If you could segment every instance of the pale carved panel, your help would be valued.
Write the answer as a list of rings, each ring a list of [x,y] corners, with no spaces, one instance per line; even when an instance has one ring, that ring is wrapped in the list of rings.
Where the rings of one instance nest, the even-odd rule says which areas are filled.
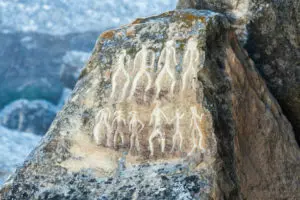
[[[152,157],[156,158],[165,157],[183,157],[206,152],[207,146],[207,137],[212,134],[212,118],[210,112],[202,105],[203,97],[203,88],[202,83],[198,80],[198,76],[204,66],[205,52],[203,51],[200,36],[185,29],[181,32],[187,34],[183,36],[174,33],[184,26],[184,22],[179,24],[171,24],[167,31],[168,39],[158,45],[152,42],[143,42],[135,46],[135,52],[133,53],[125,48],[120,49],[113,58],[108,76],[105,76],[105,80],[111,82],[107,99],[98,112],[95,118],[95,122],[93,132],[93,139],[99,145],[119,151],[128,152],[131,156]],[[193,24],[190,29],[194,32]]]

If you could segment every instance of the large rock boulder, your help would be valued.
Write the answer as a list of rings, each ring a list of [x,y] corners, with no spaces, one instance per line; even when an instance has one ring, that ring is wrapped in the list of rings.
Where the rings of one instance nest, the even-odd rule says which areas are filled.
[[[300,166],[299,149],[294,137],[292,127],[282,112],[277,102],[271,95],[248,55],[239,45],[237,39],[226,18],[222,15],[209,11],[181,10],[166,13],[145,19],[139,19],[127,26],[103,33],[98,40],[91,59],[83,71],[70,99],[58,115],[41,143],[1,190],[0,197],[4,199],[179,199],[297,199],[300,195],[298,187]]]
[[[234,23],[234,25],[241,39],[245,42],[245,46],[250,56],[254,61],[257,68],[266,81],[269,88],[279,102],[284,112],[291,123],[292,123],[299,145],[300,143],[300,61],[300,4],[298,0],[289,0],[283,1],[273,0],[269,1],[263,0],[179,0],[177,7],[179,9],[187,8],[208,9],[226,14]]]

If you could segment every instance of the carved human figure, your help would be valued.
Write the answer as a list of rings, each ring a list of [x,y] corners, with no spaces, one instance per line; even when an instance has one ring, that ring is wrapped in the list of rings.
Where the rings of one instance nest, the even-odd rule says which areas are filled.
[[[130,76],[126,70],[125,68],[126,60],[126,52],[124,49],[119,56],[119,57],[118,61],[116,65],[116,69],[113,74],[112,77],[112,87],[111,98],[114,98],[116,92],[117,84],[124,85],[122,90],[122,94],[120,98],[120,101],[124,100],[125,97],[127,92],[128,87],[130,83]],[[120,83],[119,84],[118,79],[120,76],[124,76],[126,80],[125,83]]]
[[[112,129],[110,123],[111,116],[111,112],[109,108],[100,109],[95,118],[95,125],[93,131],[93,136],[97,144],[103,144],[103,138],[107,137],[106,138],[106,144],[109,148],[110,147],[113,145],[111,144],[112,138]]]
[[[132,152],[134,145],[139,153],[140,152],[140,148],[138,135],[139,135],[144,128],[145,125],[144,124],[138,117],[138,115],[136,111],[132,111],[130,114],[131,120],[129,122],[129,130],[131,134],[130,139],[130,148],[129,152]]]
[[[120,136],[121,140],[122,147],[124,144],[124,133],[126,126],[127,125],[125,116],[123,111],[121,110],[119,110],[114,113],[114,119],[112,123],[112,127],[116,127],[115,130],[113,141],[114,143],[114,148],[117,148],[118,136]]]
[[[155,52],[149,49],[144,45],[143,45],[141,50],[136,54],[134,61],[134,66],[133,71],[137,68],[139,69],[133,81],[129,97],[130,100],[133,96],[137,87],[137,85],[143,76],[146,76],[147,80],[147,82],[145,90],[147,92],[151,87],[153,81],[151,75],[149,71],[154,68],[155,60]]]
[[[161,109],[160,107],[161,103],[162,102],[157,101],[156,106],[152,112],[151,114],[151,118],[149,124],[150,126],[153,125],[153,129],[151,134],[149,138],[149,145],[151,156],[155,155],[154,154],[153,139],[158,136],[160,136],[159,137],[161,141],[161,152],[164,152],[165,146],[165,139],[164,124],[169,122],[167,117]]]
[[[162,87],[162,82],[164,79],[166,74],[167,75],[171,78],[171,87],[170,91],[171,95],[173,95],[176,82],[176,81],[175,69],[177,64],[176,58],[176,54],[175,43],[173,40],[169,40],[171,41],[166,42],[166,46],[162,51],[158,62],[158,66],[161,70],[157,77],[155,82],[156,90],[156,98],[158,98]]]
[[[176,111],[175,117],[170,121],[173,122],[174,122],[175,131],[172,139],[173,144],[172,147],[171,152],[173,152],[177,143],[178,139],[179,141],[179,148],[180,152],[182,150],[183,138],[181,130],[180,123],[181,120],[184,116],[184,114],[181,114],[178,108]]]
[[[191,119],[190,127],[192,130],[191,129],[193,143],[193,147],[189,154],[190,155],[195,152],[195,151],[198,147],[201,151],[204,151],[205,150],[202,145],[203,136],[202,133],[201,128],[199,125],[201,122],[203,118],[204,114],[202,113],[200,116],[198,115],[196,106],[194,106],[190,108],[192,116]],[[198,135],[198,140],[197,137],[197,133]]]
[[[195,38],[190,38],[187,43],[187,48],[184,55],[183,62],[183,67],[184,73],[182,77],[182,86],[181,91],[185,91],[189,85],[191,85],[193,90],[195,90],[197,89],[196,84],[197,86],[197,74],[199,70],[200,59],[200,55],[199,51],[197,47],[198,42],[197,41]]]

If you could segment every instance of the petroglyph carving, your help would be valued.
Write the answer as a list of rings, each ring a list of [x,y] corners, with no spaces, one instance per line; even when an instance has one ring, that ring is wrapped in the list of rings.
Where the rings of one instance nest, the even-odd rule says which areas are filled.
[[[145,125],[144,124],[138,117],[138,116],[137,112],[133,111],[130,114],[131,120],[129,122],[129,130],[131,134],[130,139],[130,148],[129,152],[132,152],[134,145],[139,153],[140,151],[140,147],[139,140],[138,136],[144,128]]]
[[[177,75],[176,68],[177,67],[175,40],[170,40],[165,43],[158,60],[157,76],[155,75],[156,53],[144,44],[135,56],[134,60],[130,59],[125,50],[121,51],[116,60],[112,74],[112,90],[110,96],[112,104],[108,103],[106,108],[101,109],[97,114],[93,131],[93,136],[97,144],[101,144],[110,148],[128,148],[131,154],[134,150],[141,156],[143,152],[142,143],[142,138],[149,134],[148,140],[150,156],[154,156],[154,153],[165,153],[166,143],[172,143],[172,147],[170,148],[171,156],[176,156],[172,152],[179,151],[177,152],[185,151],[185,140],[193,144],[188,150],[190,155],[197,151],[204,151],[203,144],[203,136],[201,122],[205,114],[198,114],[197,107],[193,99],[190,103],[188,98],[187,104],[182,105],[182,99],[172,101],[168,98],[160,100],[160,95],[167,90],[170,96],[173,97],[177,91]],[[197,79],[197,74],[202,66],[200,66],[203,54],[197,47],[198,43],[197,39],[191,38],[187,42],[182,65],[183,71],[181,79],[182,83],[180,90],[181,94],[186,94],[187,97],[194,97],[189,93],[197,91],[197,97],[203,100],[202,84]],[[167,124],[173,123],[172,137],[166,137],[169,131]],[[144,98],[149,97],[155,101],[149,105],[150,101],[141,101],[139,95],[144,95]],[[188,127],[192,135],[191,139],[187,139],[185,135]],[[178,108],[175,112],[170,122],[172,110],[174,106]],[[155,104],[154,109],[149,113],[149,107]],[[127,108],[135,110],[127,114]],[[190,109],[191,115],[186,113],[186,109]],[[154,97],[152,97],[152,87],[155,91]],[[190,91],[188,93],[184,93],[185,89]],[[136,96],[136,102],[131,100]],[[111,110],[116,107],[116,112]],[[149,122],[143,120],[148,118]],[[162,108],[162,101],[165,103]],[[141,109],[143,113],[138,113]],[[188,119],[183,119],[186,115]],[[107,77],[111,77],[108,73]],[[119,100],[116,103],[115,99]]]
[[[172,147],[171,152],[173,152],[177,143],[178,139],[179,141],[179,149],[181,152],[182,148],[183,140],[183,136],[181,131],[180,122],[181,120],[184,116],[184,114],[181,114],[178,108],[176,111],[175,117],[174,117],[171,122],[176,122],[174,123],[175,127],[175,132],[172,139],[173,144]]]
[[[136,70],[134,69],[139,68],[139,70],[135,76],[134,80],[133,81],[129,97],[130,100],[132,98],[134,94],[138,83],[143,76],[146,76],[147,80],[147,82],[145,90],[146,92],[151,88],[153,80],[149,71],[154,68],[155,60],[155,52],[151,50],[147,49],[148,48],[144,45],[143,45],[141,50],[136,54],[134,61],[134,66],[133,70]]]
[[[126,58],[129,59],[126,56],[126,52],[127,51],[123,50],[120,55],[117,63],[117,67],[114,73],[113,72],[112,81],[112,87],[111,98],[114,98],[115,92],[116,92],[117,84],[124,85],[122,90],[121,101],[125,98],[128,87],[130,83],[130,77],[128,73],[125,68],[125,63]],[[118,83],[117,79],[118,81],[119,76],[124,76],[126,80],[125,83]]]
[[[201,122],[203,118],[203,113],[199,116],[197,112],[197,108],[194,106],[190,108],[192,116],[191,119],[190,128],[192,128],[191,134],[192,132],[193,147],[190,153],[188,154],[190,155],[195,152],[195,151],[198,147],[201,151],[204,151],[202,144],[203,137],[201,129],[199,125]],[[196,135],[196,134],[198,134],[198,140]]]
[[[157,100],[156,106],[152,112],[151,114],[151,118],[149,123],[150,127],[153,123],[153,130],[149,138],[149,146],[151,154],[149,155],[153,156],[154,154],[153,139],[158,136],[161,141],[161,152],[164,152],[165,146],[165,139],[164,124],[169,122],[167,117],[161,109],[160,107],[161,103],[158,101]]]
[[[199,70],[198,65],[199,67],[200,61],[200,55],[199,51],[197,47],[198,42],[197,41],[195,38],[191,38],[188,40],[187,47],[186,52],[185,52],[183,60],[183,65],[184,73],[182,77],[182,91],[186,90],[189,84],[190,85],[191,85],[193,90],[196,90],[197,86],[197,74]]]
[[[171,87],[170,92],[172,96],[174,93],[174,89],[176,82],[175,70],[177,63],[176,58],[176,54],[175,43],[173,40],[169,40],[171,41],[166,42],[166,47],[162,50],[158,63],[158,67],[162,69],[161,70],[155,82],[156,90],[156,98],[160,97],[159,96],[160,90],[161,92],[163,78],[167,75],[171,78]]]
[[[112,140],[112,129],[110,124],[111,114],[110,109],[108,108],[102,108],[97,114],[95,120],[95,125],[93,131],[93,135],[95,140],[97,144],[103,144],[103,140],[106,136],[106,145],[110,147],[112,146],[110,141]]]
[[[113,121],[112,123],[112,127],[116,127],[113,140],[114,144],[114,148],[117,148],[118,136],[120,136],[121,140],[122,147],[124,144],[124,132],[126,124],[127,124],[126,121],[124,113],[122,110],[119,110],[115,112],[114,115],[115,116]]]

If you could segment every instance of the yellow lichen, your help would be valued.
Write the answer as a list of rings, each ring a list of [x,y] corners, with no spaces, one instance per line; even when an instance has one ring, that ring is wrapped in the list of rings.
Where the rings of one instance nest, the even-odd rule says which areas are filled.
[[[138,18],[131,23],[133,24],[139,24],[144,20],[142,18]]]
[[[113,37],[115,33],[115,31],[110,30],[112,31],[107,31],[101,34],[101,37],[105,39],[109,39],[113,38]]]

